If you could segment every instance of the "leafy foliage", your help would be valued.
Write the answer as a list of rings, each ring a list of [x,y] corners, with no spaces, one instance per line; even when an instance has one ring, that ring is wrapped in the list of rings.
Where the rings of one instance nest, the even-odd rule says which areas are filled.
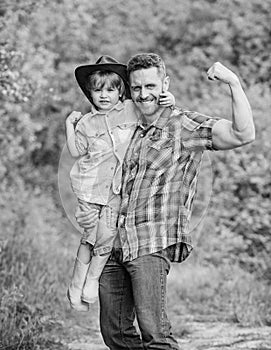
[[[101,54],[110,54],[125,63],[133,53],[154,51],[162,55],[165,60],[171,81],[171,89],[179,105],[215,116],[230,116],[229,91],[222,86],[206,82],[206,69],[215,61],[219,60],[240,74],[250,99],[257,127],[257,141],[239,150],[214,154],[212,158],[212,168],[214,176],[213,194],[205,227],[199,238],[201,249],[199,255],[203,264],[207,263],[222,268],[224,263],[236,263],[241,268],[253,274],[260,282],[270,283],[271,278],[270,251],[270,136],[270,78],[271,74],[270,47],[271,0],[235,0],[231,2],[224,0],[170,0],[166,2],[161,0],[117,0],[113,2],[60,0],[56,2],[44,0],[38,2],[33,0],[11,1],[0,2],[0,185],[1,232],[0,241],[5,253],[1,253],[0,286],[1,294],[0,318],[2,325],[9,321],[9,335],[2,330],[0,342],[14,333],[19,340],[27,326],[34,339],[41,326],[38,304],[20,295],[28,283],[36,285],[35,270],[28,266],[33,259],[46,275],[42,288],[47,288],[53,277],[46,274],[39,259],[48,243],[48,233],[58,236],[54,223],[61,221],[62,212],[57,194],[57,174],[58,162],[64,143],[64,118],[73,109],[84,112],[88,111],[88,103],[75,83],[73,70],[77,65],[96,61]],[[40,236],[43,246],[35,244],[34,233],[30,241],[25,239],[27,232],[40,221]],[[33,197],[40,212],[34,212],[38,222],[33,222]],[[13,276],[8,272],[12,265]],[[14,332],[15,326],[19,328],[18,333]],[[37,288],[38,293],[42,294],[41,288]],[[28,348],[35,347],[28,342]],[[20,251],[21,246],[26,252]]]
[[[251,272],[256,272],[260,278],[264,276],[270,283],[271,273],[270,255],[271,241],[270,231],[271,223],[270,194],[271,179],[269,170],[271,158],[269,150],[270,146],[270,126],[267,122],[268,115],[263,111],[266,107],[270,108],[270,101],[268,101],[268,96],[258,97],[258,109],[256,103],[254,113],[256,121],[257,135],[256,141],[251,145],[234,151],[217,154],[213,162],[215,170],[215,181],[213,189],[213,205],[211,209],[212,214],[216,216],[216,223],[215,234],[220,242],[223,241],[223,247],[219,248],[217,240],[216,248],[220,253],[225,252],[219,259],[223,257],[227,260],[240,262],[241,266]]]

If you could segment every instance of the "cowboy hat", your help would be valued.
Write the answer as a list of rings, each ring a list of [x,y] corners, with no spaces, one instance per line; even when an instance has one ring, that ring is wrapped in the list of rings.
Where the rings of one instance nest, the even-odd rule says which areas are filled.
[[[75,69],[75,76],[78,83],[83,92],[86,96],[90,102],[92,102],[89,91],[87,90],[86,85],[87,79],[89,75],[96,71],[108,71],[113,72],[119,75],[122,79],[125,85],[125,93],[127,98],[130,98],[130,91],[128,83],[127,70],[127,66],[118,62],[118,61],[111,57],[106,55],[104,55],[99,58],[95,64],[79,66]]]

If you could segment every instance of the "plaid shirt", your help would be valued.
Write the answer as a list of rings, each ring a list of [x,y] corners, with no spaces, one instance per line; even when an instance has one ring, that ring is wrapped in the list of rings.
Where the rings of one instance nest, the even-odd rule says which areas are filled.
[[[139,123],[136,129],[124,160],[123,169],[122,198],[119,220],[119,236],[117,242],[122,249],[123,261],[129,261],[146,254],[151,254],[167,248],[171,261],[180,262],[187,258],[192,249],[191,237],[189,231],[189,223],[191,215],[193,198],[195,194],[198,175],[201,161],[204,150],[213,150],[212,141],[212,128],[217,119],[194,112],[178,110],[172,111],[167,107],[155,122],[147,126]]]

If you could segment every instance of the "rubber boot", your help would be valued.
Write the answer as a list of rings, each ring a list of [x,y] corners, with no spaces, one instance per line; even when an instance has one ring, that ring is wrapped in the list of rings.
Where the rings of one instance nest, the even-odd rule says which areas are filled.
[[[88,304],[82,301],[81,297],[83,288],[87,274],[89,266],[89,264],[85,264],[81,262],[78,258],[76,258],[74,266],[73,274],[71,283],[68,289],[67,294],[68,299],[72,308],[78,311],[88,311],[89,309]]]
[[[90,304],[95,302],[98,300],[99,284],[99,279],[105,265],[108,259],[110,254],[106,254],[106,255],[97,256],[93,256],[89,266],[89,268],[82,295],[82,300],[85,302]]]

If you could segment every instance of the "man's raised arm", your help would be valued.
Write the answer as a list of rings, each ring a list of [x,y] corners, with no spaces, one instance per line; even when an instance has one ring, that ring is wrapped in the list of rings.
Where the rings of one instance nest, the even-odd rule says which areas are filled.
[[[224,119],[219,120],[213,127],[212,133],[213,141],[213,147],[219,150],[223,150],[236,148],[254,141],[255,137],[255,130],[251,108],[237,75],[220,63],[216,61],[210,68],[207,73],[208,78],[211,80],[219,80],[229,85],[232,97],[232,121]]]

